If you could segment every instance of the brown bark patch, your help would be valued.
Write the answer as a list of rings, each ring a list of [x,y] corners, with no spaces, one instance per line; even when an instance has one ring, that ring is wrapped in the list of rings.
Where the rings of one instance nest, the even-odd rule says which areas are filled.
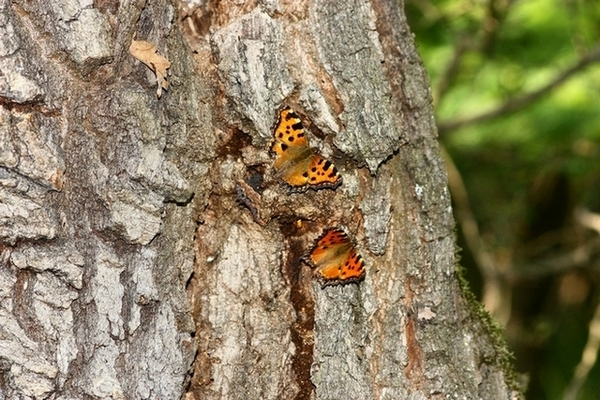
[[[407,349],[408,363],[404,370],[405,376],[410,379],[420,381],[423,377],[424,368],[423,367],[424,360],[423,359],[423,351],[417,340],[415,330],[415,319],[413,313],[410,313],[407,319],[405,332],[406,332]],[[412,294],[413,289],[411,288],[413,279],[408,279],[406,286],[406,291],[407,295],[406,300],[407,308],[412,310]]]
[[[294,400],[310,400],[314,389],[311,379],[311,368],[313,361],[314,339],[314,328],[315,306],[310,289],[311,273],[307,273],[307,269],[300,260],[304,251],[304,241],[298,235],[305,230],[307,225],[301,221],[297,221],[290,223],[281,223],[281,229],[288,239],[289,253],[283,267],[283,274],[290,286],[290,300],[296,314],[296,319],[291,328],[291,335],[296,351],[292,365],[299,390]]]

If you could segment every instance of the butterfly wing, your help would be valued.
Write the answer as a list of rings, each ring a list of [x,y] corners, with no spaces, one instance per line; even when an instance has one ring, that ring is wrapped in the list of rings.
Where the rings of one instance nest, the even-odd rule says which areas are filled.
[[[346,283],[357,281],[363,278],[365,274],[364,261],[355,249],[353,243],[343,230],[337,228],[333,228],[325,231],[317,241],[315,246],[307,258],[307,262],[312,265],[316,269],[315,273],[323,283],[324,286],[333,284]]]
[[[313,150],[307,147],[305,148],[292,148],[288,149],[287,159],[282,159],[282,161],[279,165],[279,169],[277,169],[277,160],[275,166],[275,167],[280,177],[289,185],[294,188],[301,188],[307,185],[309,181],[309,171],[312,159],[314,155]]]
[[[278,121],[275,128],[275,142],[272,149],[277,155],[275,166],[277,170],[279,165],[284,163],[297,152],[294,152],[294,148],[303,148],[308,147],[308,144],[304,130],[304,127],[299,117],[291,108],[286,106],[280,112]]]
[[[309,185],[316,189],[322,187],[337,187],[341,182],[341,177],[334,165],[318,154],[309,146],[301,119],[290,107],[284,107],[280,112],[279,118],[275,128],[275,140],[272,149],[276,154],[274,167],[284,181],[293,187],[301,187]]]
[[[310,185],[330,186],[334,187],[341,183],[341,176],[334,165],[329,161],[317,154],[313,154],[308,171],[307,180]]]
[[[347,256],[338,263],[330,263],[325,265],[316,271],[318,275],[324,284],[324,285],[331,284],[347,283],[360,280],[365,276],[364,261],[360,255],[352,248],[349,253],[346,253]]]

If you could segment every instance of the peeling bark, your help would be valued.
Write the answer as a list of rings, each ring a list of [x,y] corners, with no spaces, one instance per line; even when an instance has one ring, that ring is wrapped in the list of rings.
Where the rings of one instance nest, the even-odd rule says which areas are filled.
[[[181,3],[179,16],[174,4],[164,1],[128,3],[60,0],[56,2],[0,0],[0,398],[233,399],[511,398],[516,395],[501,361],[507,359],[488,326],[461,292],[455,269],[454,226],[443,164],[439,155],[428,81],[400,6],[376,0],[277,2],[206,2],[201,6]],[[292,105],[304,119],[311,145],[335,164],[344,179],[340,188],[291,193],[277,177],[268,148],[277,112],[282,103]],[[322,288],[300,260],[325,227],[341,226],[353,236],[368,267],[363,282]],[[169,87],[158,100],[154,72],[127,53],[133,39],[151,42],[170,63]]]

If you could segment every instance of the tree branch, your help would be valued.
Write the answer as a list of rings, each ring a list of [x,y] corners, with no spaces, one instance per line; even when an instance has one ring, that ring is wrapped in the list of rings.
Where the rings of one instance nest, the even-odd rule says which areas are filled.
[[[594,230],[600,234],[600,214],[590,212],[589,210],[581,208],[575,210],[575,218],[581,225]]]
[[[515,268],[506,275],[506,279],[510,281],[529,279],[538,279],[543,276],[554,275],[577,268],[581,268],[591,264],[600,254],[600,237],[594,237],[570,251],[557,255],[555,254],[545,259],[530,264],[521,268]],[[576,221],[583,226],[596,231],[600,234],[600,214],[593,213],[585,209],[581,208],[575,210],[574,215]]]
[[[438,81],[433,93],[434,105],[437,105],[438,102],[451,86],[451,84],[460,68],[462,58],[466,51],[473,48],[473,45],[467,35],[463,35],[458,40],[455,46],[452,60],[448,63],[446,68]]]
[[[589,325],[589,333],[587,342],[583,350],[580,361],[576,367],[572,378],[564,393],[563,400],[573,400],[577,399],[579,391],[581,387],[587,378],[590,370],[593,368],[597,360],[597,356],[600,345],[600,304],[598,304],[596,308],[594,316]]]
[[[495,109],[475,116],[462,119],[451,120],[446,122],[441,121],[438,125],[438,130],[440,137],[450,131],[466,126],[486,121],[520,110],[533,103],[549,92],[563,83],[570,77],[585,68],[589,65],[600,60],[600,47],[597,47],[582,58],[574,65],[557,75],[555,79],[542,88],[509,100]]]
[[[527,280],[538,279],[545,276],[553,275],[557,275],[563,272],[578,268],[583,268],[590,264],[600,253],[600,240],[594,239],[570,251],[559,255],[551,256],[543,260],[527,263],[527,265],[518,265],[506,274],[506,279],[511,282],[518,280]]]
[[[600,348],[600,304],[598,304],[593,317],[589,325],[589,330],[588,339],[581,356],[581,360],[576,367],[572,378],[564,393],[563,400],[575,400],[578,396],[579,390],[589,375],[589,371],[593,368],[597,361],[597,355]],[[584,209],[580,209],[575,211],[575,218],[580,224],[596,231],[600,234],[600,215],[596,214]]]
[[[434,105],[436,105],[451,86],[460,69],[464,54],[471,50],[488,54],[492,51],[501,23],[505,19],[510,7],[514,2],[514,0],[507,1],[501,3],[496,0],[489,0],[486,6],[486,15],[482,18],[479,30],[481,33],[479,42],[475,43],[472,32],[464,32],[459,35],[458,41],[455,45],[452,60],[448,63],[435,88],[433,96],[434,100]]]

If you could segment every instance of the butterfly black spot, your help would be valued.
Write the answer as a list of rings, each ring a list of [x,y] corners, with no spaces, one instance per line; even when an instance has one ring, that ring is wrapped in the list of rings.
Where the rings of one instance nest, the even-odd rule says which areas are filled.
[[[285,117],[286,121],[292,119],[292,118],[297,119],[299,118],[297,114],[293,111],[290,109],[288,109],[288,112]]]
[[[324,169],[327,170],[332,166],[330,165],[332,165],[330,161],[326,161],[325,164]]]
[[[321,165],[323,163],[324,159],[320,159],[319,158],[318,165]]]
[[[316,179],[315,177],[311,177],[310,180],[314,182]]]
[[[307,178],[309,176],[308,172],[305,172],[301,175],[305,178]]]
[[[316,170],[316,167],[312,167],[311,170],[313,173],[316,172],[317,168]]]
[[[304,137],[305,136],[303,132],[299,132],[301,133],[298,133],[297,137],[300,138]]]
[[[303,128],[303,126],[301,122],[298,122],[294,124],[293,123],[292,128],[295,130],[302,130]]]
[[[293,142],[295,138],[292,136],[290,136],[288,140],[289,142]]]
[[[287,144],[283,143],[282,142],[281,147],[282,151],[286,151],[287,150],[289,146]]]
[[[334,172],[332,174],[331,172],[328,176],[329,178],[333,178],[338,174]]]
[[[281,131],[278,135],[278,136],[280,139],[283,138],[283,134]]]

